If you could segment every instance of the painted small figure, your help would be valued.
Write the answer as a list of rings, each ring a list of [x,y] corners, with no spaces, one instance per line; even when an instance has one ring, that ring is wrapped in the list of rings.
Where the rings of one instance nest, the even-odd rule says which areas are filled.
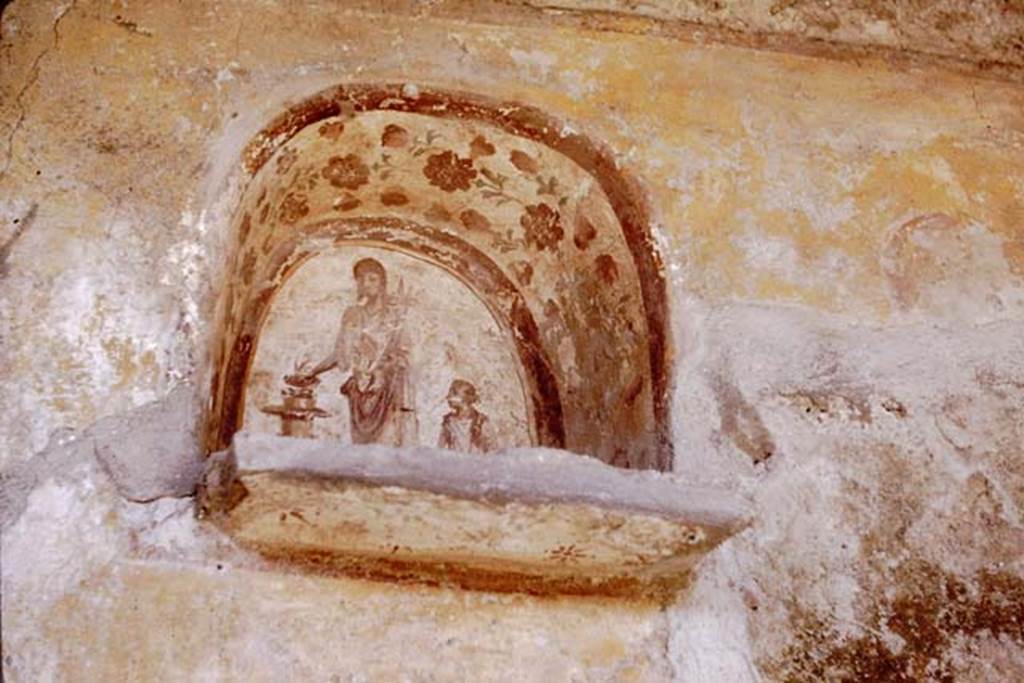
[[[465,380],[457,379],[451,383],[446,399],[452,411],[444,415],[439,441],[439,447],[467,453],[485,453],[495,450],[487,416],[477,410],[475,406],[479,398],[475,385]]]

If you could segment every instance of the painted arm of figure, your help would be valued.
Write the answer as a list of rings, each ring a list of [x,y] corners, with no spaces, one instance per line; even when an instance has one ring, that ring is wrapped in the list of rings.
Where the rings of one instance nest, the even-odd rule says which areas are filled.
[[[314,377],[333,368],[347,366],[351,355],[349,347],[353,335],[349,332],[354,322],[353,309],[348,309],[343,316],[334,347],[330,353],[309,371],[310,376]]]
[[[337,366],[337,362],[333,360],[333,356],[329,356],[323,360],[311,369],[307,374],[311,377],[315,377]]]

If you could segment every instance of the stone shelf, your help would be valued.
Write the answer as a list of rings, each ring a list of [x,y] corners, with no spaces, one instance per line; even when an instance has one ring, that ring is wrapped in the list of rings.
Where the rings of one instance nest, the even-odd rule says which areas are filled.
[[[320,573],[492,591],[666,599],[687,585],[697,561],[749,522],[749,511],[741,501],[722,491],[690,487],[665,474],[612,468],[593,459],[547,449],[521,449],[483,457],[427,448],[395,449],[242,432],[236,435],[231,449],[211,456],[199,494],[200,513],[242,545],[270,559]]]

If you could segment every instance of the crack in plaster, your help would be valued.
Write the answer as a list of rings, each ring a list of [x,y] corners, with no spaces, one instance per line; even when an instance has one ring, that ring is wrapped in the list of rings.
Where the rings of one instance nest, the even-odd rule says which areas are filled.
[[[27,93],[38,81],[40,73],[40,66],[43,59],[59,47],[60,33],[59,28],[62,21],[65,17],[77,4],[77,0],[71,0],[55,17],[52,29],[53,41],[50,46],[42,49],[33,61],[28,78],[15,97],[15,105],[19,111],[18,116],[6,140],[6,151],[3,169],[0,172],[0,178],[6,177],[8,173],[13,160],[13,152],[14,140],[21,129],[28,112],[23,99]]]
[[[9,258],[14,247],[27,230],[29,226],[33,223],[38,211],[38,203],[33,203],[23,215],[14,220],[16,227],[11,237],[4,242],[0,247],[0,280],[5,279],[9,272]]]

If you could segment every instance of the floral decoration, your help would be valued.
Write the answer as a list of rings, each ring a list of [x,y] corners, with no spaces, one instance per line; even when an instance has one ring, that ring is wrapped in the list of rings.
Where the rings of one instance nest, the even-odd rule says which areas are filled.
[[[322,169],[321,174],[332,186],[350,190],[355,190],[369,182],[369,168],[356,154],[349,154],[343,157],[335,156],[330,158],[327,165]]]
[[[427,163],[423,171],[430,184],[448,192],[453,192],[457,190],[470,190],[471,182],[477,177],[477,172],[473,165],[473,160],[460,158],[450,150],[446,150],[440,153],[430,155],[427,159]]]
[[[574,245],[579,249],[585,251],[597,235],[597,231],[591,222],[582,213],[578,213],[576,218],[573,239]]]
[[[380,200],[385,206],[401,206],[406,204],[410,201],[408,197],[401,189],[388,189],[381,193]]]
[[[255,250],[248,250],[244,257],[241,272],[243,283],[247,286],[251,283],[254,273],[257,260],[257,254]]]
[[[276,160],[276,174],[281,175],[288,173],[298,158],[298,154],[294,148],[287,147],[282,150]]]
[[[489,143],[482,135],[478,135],[470,142],[470,157],[475,158],[489,156],[493,155],[496,150],[493,144]]]
[[[452,221],[452,213],[445,207],[438,203],[434,203],[425,211],[424,215],[427,220],[431,222],[439,222],[443,223]]]
[[[512,267],[512,271],[520,285],[525,286],[529,286],[532,280],[533,274],[533,268],[531,264],[524,260],[513,262]]]
[[[561,563],[569,563],[576,562],[582,559],[586,559],[589,555],[582,549],[573,544],[561,545],[548,551],[546,554],[552,559]]]
[[[485,231],[491,228],[491,222],[481,213],[468,207],[459,214],[459,219],[465,228],[472,231]]]
[[[307,197],[303,194],[297,193],[288,193],[283,199],[279,208],[279,217],[282,222],[289,224],[293,224],[300,219],[304,217],[309,213],[309,209]]]
[[[251,231],[252,223],[250,214],[247,211],[243,216],[240,227],[239,234],[239,243],[244,244]]]
[[[345,194],[335,199],[332,204],[333,208],[340,211],[349,211],[361,206],[361,201],[353,195],[349,193],[345,193]]]
[[[607,254],[602,254],[595,259],[595,267],[598,274],[608,285],[612,284],[619,278],[619,268],[617,263],[611,255]]]
[[[539,172],[540,167],[537,161],[529,155],[519,150],[512,150],[509,155],[509,161],[519,170],[525,173],[532,174]]]
[[[396,124],[390,124],[385,127],[381,137],[381,144],[386,147],[397,148],[401,148],[407,146],[411,139],[409,132],[404,128]]]
[[[539,252],[548,249],[555,249],[564,236],[564,232],[559,213],[546,204],[528,205],[520,218],[520,223],[525,232],[525,241],[534,246]]]
[[[334,121],[326,122],[319,126],[318,131],[319,135],[322,137],[332,141],[336,141],[344,131],[345,127],[343,121]]]

